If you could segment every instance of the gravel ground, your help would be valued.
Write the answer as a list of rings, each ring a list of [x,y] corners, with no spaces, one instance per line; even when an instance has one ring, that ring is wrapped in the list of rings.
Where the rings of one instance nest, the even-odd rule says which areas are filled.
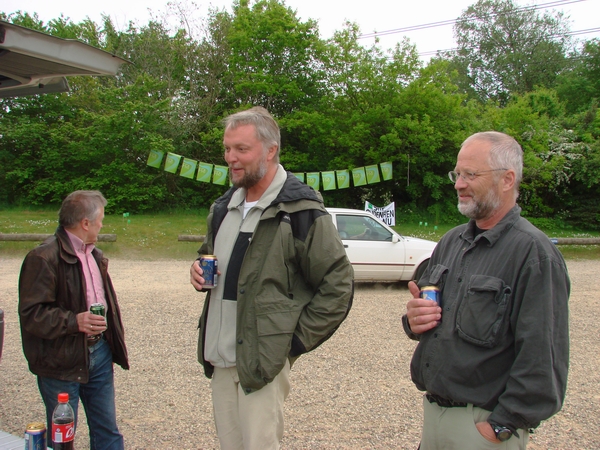
[[[419,441],[422,414],[421,395],[410,381],[409,364],[415,344],[403,335],[400,320],[409,296],[406,285],[358,285],[352,312],[335,335],[320,348],[298,360],[291,371],[292,391],[286,402],[286,427],[282,449],[415,449]],[[132,369],[128,372],[115,367],[119,425],[125,437],[127,449],[218,449],[212,418],[209,384],[196,360],[197,323],[205,295],[195,292],[188,280],[189,261],[145,261],[111,260],[110,271],[120,299]],[[573,286],[571,298],[571,369],[566,402],[562,411],[541,425],[531,439],[529,449],[600,449],[600,381],[598,325],[600,321],[600,261],[570,261],[568,263]],[[5,340],[0,369],[0,430],[21,436],[27,423],[44,420],[44,412],[34,376],[29,372],[22,353],[17,313],[17,283],[21,259],[0,259],[0,306],[5,312]],[[81,410],[75,448],[83,449],[89,446],[85,416]]]

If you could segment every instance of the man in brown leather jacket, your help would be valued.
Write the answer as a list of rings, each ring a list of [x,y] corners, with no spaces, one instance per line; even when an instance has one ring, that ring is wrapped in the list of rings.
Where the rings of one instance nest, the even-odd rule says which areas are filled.
[[[51,418],[59,392],[67,392],[76,417],[80,397],[86,413],[90,438],[90,447],[94,449],[124,449],[123,438],[117,427],[114,388],[113,361],[125,369],[129,368],[122,321],[116,295],[107,270],[108,261],[95,246],[102,224],[106,200],[99,191],[74,191],[64,200],[59,213],[59,226],[55,234],[29,253],[23,262],[19,282],[19,310],[23,349],[31,371],[37,376],[39,390],[46,407],[47,427],[51,431]],[[105,317],[89,312],[92,303],[102,303],[105,308]],[[52,447],[51,433],[48,433],[48,446]]]

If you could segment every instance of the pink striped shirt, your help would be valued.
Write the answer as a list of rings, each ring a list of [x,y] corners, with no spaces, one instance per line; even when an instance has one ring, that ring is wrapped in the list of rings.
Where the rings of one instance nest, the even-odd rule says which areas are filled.
[[[85,244],[80,238],[66,230],[72,245],[78,258],[81,262],[85,280],[86,294],[87,310],[94,303],[102,303],[107,307],[101,273],[96,261],[91,253],[96,246],[93,244]]]

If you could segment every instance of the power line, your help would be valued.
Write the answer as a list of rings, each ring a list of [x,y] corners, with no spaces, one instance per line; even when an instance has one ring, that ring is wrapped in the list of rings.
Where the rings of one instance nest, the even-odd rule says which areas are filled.
[[[581,30],[568,32],[567,34],[569,35],[573,35],[588,34],[600,32],[600,27],[595,28]]]
[[[600,33],[600,26],[595,28],[586,29],[580,30],[567,32],[566,35],[570,35],[572,36],[586,34]],[[434,56],[440,53],[453,52],[459,49],[455,47],[455,48],[446,49],[442,50],[433,50],[419,53],[418,56],[422,57],[425,56]]]
[[[454,24],[461,19],[453,19],[451,20],[447,20],[425,24],[411,26],[378,32],[366,33],[358,36],[358,39],[363,39],[407,32],[439,27]],[[578,3],[587,0],[559,0],[536,5],[524,6],[516,9],[510,12],[525,11],[531,11],[541,9],[545,9],[574,3]]]

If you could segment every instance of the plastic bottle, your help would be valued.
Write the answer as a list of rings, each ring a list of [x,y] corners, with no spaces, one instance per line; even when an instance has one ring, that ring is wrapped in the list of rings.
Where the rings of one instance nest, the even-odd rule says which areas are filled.
[[[53,450],[72,450],[74,446],[75,429],[74,422],[74,412],[69,403],[69,393],[58,393],[58,403],[54,410],[52,417],[52,434]]]

